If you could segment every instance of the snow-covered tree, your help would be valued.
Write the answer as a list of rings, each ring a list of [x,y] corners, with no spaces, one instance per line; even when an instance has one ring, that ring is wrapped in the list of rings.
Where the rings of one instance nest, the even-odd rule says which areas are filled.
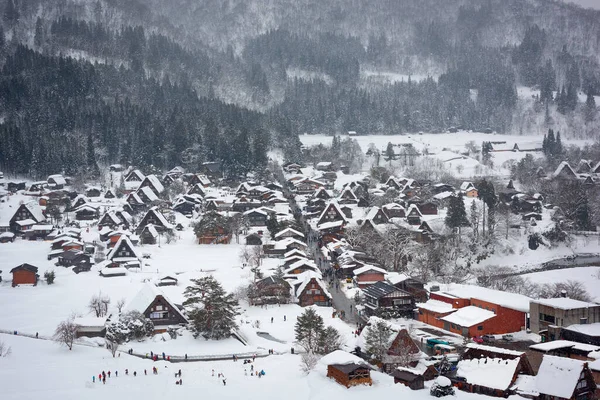
[[[384,355],[385,355],[389,348],[392,331],[388,324],[384,320],[379,320],[374,324],[368,326],[365,336],[366,351],[372,355],[377,360],[381,361]]]
[[[454,230],[458,230],[459,238],[460,236],[461,228],[470,225],[466,212],[462,196],[452,196],[449,203],[448,210],[445,220],[445,224],[450,228]]]
[[[184,293],[186,299],[184,304],[188,309],[188,314],[191,324],[191,329],[195,337],[202,336],[208,339],[222,339],[231,335],[231,330],[236,328],[235,317],[239,314],[238,309],[238,303],[232,294],[227,294],[219,282],[212,276],[192,280],[192,285],[187,287]]]
[[[317,314],[313,307],[309,307],[297,319],[295,326],[295,336],[296,342],[302,346],[306,351],[314,353],[318,352],[321,337],[324,331],[324,325],[323,318]]]
[[[318,356],[314,353],[312,351],[308,351],[308,352],[302,354],[301,357],[301,370],[305,373],[307,374],[314,369],[319,359],[319,356]]]

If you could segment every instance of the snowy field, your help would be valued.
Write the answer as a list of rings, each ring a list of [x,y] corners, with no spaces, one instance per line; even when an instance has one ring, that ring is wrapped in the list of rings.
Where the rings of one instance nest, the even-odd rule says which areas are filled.
[[[581,282],[592,297],[595,302],[600,301],[600,267],[578,267],[565,270],[554,270],[528,274],[522,276],[538,284],[549,284],[563,282],[567,280],[572,280]]]
[[[541,148],[543,136],[539,135],[525,136],[511,135],[489,134],[474,132],[461,131],[454,133],[433,134],[429,133],[401,135],[364,135],[354,136],[364,153],[372,144],[383,153],[389,143],[394,144],[396,153],[402,144],[410,144],[421,153],[427,153],[429,158],[440,161],[455,177],[466,178],[477,176],[493,176],[506,177],[510,174],[509,163],[513,161],[518,161],[530,153],[535,157],[540,157],[542,152],[508,151],[491,153],[492,168],[485,166],[473,156],[464,156],[466,149],[465,145],[472,141],[479,150],[483,141],[503,142],[507,145],[521,144],[535,142],[539,142]],[[326,135],[300,135],[299,137],[303,145],[310,146],[321,144],[330,145],[332,141],[332,136]],[[588,140],[563,139],[564,144],[583,146],[592,142]],[[373,161],[368,159],[363,166],[363,170],[368,171]],[[417,159],[423,160],[424,156]],[[381,166],[385,161],[380,161]]]
[[[244,365],[242,361],[226,361],[170,364],[166,362],[145,360],[123,354],[121,357],[113,358],[108,351],[96,348],[77,346],[71,351],[52,342],[0,334],[0,339],[12,348],[12,354],[0,360],[0,381],[2,385],[2,398],[9,400],[29,400],[39,398],[53,400],[90,399],[112,399],[116,400],[136,398],[153,399],[178,398],[273,400],[284,398],[291,400],[363,399],[367,396],[374,398],[400,398],[404,396],[414,400],[431,399],[428,389],[431,382],[426,382],[424,390],[414,391],[401,384],[394,384],[392,376],[372,371],[373,386],[358,386],[348,389],[326,377],[326,366],[321,362],[308,376],[300,370],[300,356],[289,354],[256,359],[254,369],[266,372],[263,377],[250,376],[250,365]],[[480,395],[457,391],[453,398],[457,400],[471,400],[482,399]],[[99,383],[97,375],[103,371],[111,371],[111,378],[107,378],[106,384]],[[182,386],[176,385],[174,375],[181,368]],[[226,384],[217,376],[220,372],[226,377]],[[154,366],[159,370],[156,376],[151,373]],[[148,370],[148,375],[144,375],[144,369]],[[511,399],[522,399],[516,395]],[[95,374],[96,382],[91,381]],[[125,368],[130,374],[125,375]],[[116,370],[119,377],[114,376]]]

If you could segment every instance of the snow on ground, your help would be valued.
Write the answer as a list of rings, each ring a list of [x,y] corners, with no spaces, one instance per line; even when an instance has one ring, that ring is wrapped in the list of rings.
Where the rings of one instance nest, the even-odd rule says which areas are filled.
[[[437,81],[438,75],[412,74],[413,75],[391,72],[377,71],[367,70],[363,70],[361,73],[361,78],[370,81],[376,81],[386,83],[404,82],[408,82],[409,78],[413,82],[418,82],[423,81],[429,78],[432,78]]]
[[[400,384],[394,384],[393,377],[375,371],[371,372],[373,385],[347,388],[326,377],[326,363],[319,363],[311,373],[306,375],[300,370],[300,357],[296,355],[279,355],[256,359],[254,366],[257,371],[265,370],[264,377],[249,376],[250,365],[231,361],[177,363],[155,362],[125,355],[114,359],[106,349],[77,346],[71,351],[52,342],[0,334],[0,339],[12,348],[12,354],[5,358],[0,358],[0,382],[3,382],[2,398],[10,400],[28,400],[40,397],[50,400],[65,400],[86,398],[90,400],[110,398],[116,400],[136,398],[153,399],[201,397],[211,399],[237,399],[241,398],[266,400],[279,399],[283,396],[290,400],[303,399],[317,400],[322,399],[343,398],[348,400],[363,399],[367,396],[375,398],[393,398],[407,396],[415,400],[431,399],[428,389],[431,382],[427,382],[424,390],[414,391]],[[456,400],[474,400],[483,398],[479,395],[457,391]],[[103,371],[111,371],[111,378],[107,378],[106,384],[99,383],[97,375]],[[174,375],[181,368],[182,386],[176,385]],[[217,375],[222,372],[226,379],[226,387]],[[158,369],[158,375],[153,375],[151,371],[155,365]],[[129,369],[129,375],[125,375],[125,369]],[[144,375],[144,369],[148,370],[148,375]],[[96,382],[91,381],[95,374]],[[138,374],[134,378],[133,370]],[[245,368],[249,375],[244,375]],[[118,377],[113,376],[118,370]]]
[[[549,284],[561,282],[568,280],[572,280],[581,282],[585,288],[595,301],[600,301],[600,267],[578,267],[565,270],[551,270],[523,275],[524,279],[525,277],[538,284]]]
[[[536,157],[542,157],[540,152],[509,151],[492,153],[493,170],[483,165],[474,156],[464,156],[466,143],[473,141],[478,150],[484,141],[503,142],[509,145],[537,142],[542,143],[543,136],[537,135],[522,136],[512,135],[488,134],[477,132],[460,131],[455,133],[448,133],[434,134],[430,133],[399,135],[360,135],[351,137],[357,141],[365,153],[371,143],[383,153],[390,142],[395,146],[396,153],[399,153],[399,145],[410,144],[422,154],[427,154],[432,159],[441,161],[448,170],[455,176],[464,178],[487,175],[508,176],[510,172],[508,163],[518,161],[529,153]],[[331,145],[332,136],[326,135],[300,135],[299,137],[304,146],[310,146],[320,144]],[[590,141],[570,139],[563,139],[563,143],[583,146]],[[365,171],[369,170],[372,161],[368,160],[363,167]]]

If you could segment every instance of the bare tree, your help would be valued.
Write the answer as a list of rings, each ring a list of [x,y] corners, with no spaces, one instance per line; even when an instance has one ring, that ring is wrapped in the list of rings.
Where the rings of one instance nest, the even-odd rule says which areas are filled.
[[[264,249],[262,245],[258,245],[256,246],[252,246],[251,252],[252,254],[252,261],[251,261],[254,265],[258,267],[262,266],[263,258],[264,260],[265,254]]]
[[[71,350],[72,350],[74,339],[75,341],[78,325],[74,323],[73,319],[69,319],[61,322],[57,327],[53,336],[54,340],[62,345],[63,344],[67,346]]]
[[[253,253],[251,247],[252,246],[245,245],[240,252],[239,257],[240,261],[241,261],[243,266],[248,266],[250,265],[253,258]]]
[[[239,244],[239,239],[240,233],[242,229],[244,226],[244,222],[243,218],[241,214],[235,214],[229,221],[229,227],[236,240],[236,243]]]
[[[108,311],[108,307],[110,303],[110,299],[108,296],[104,296],[100,291],[97,295],[92,296],[88,305],[89,310],[94,313],[95,313],[96,317],[102,317],[107,315]]]
[[[0,357],[6,357],[10,355],[12,351],[12,348],[4,343],[5,342],[0,341]]]
[[[124,298],[121,298],[121,299],[117,301],[116,306],[118,310],[119,314],[121,313],[124,306],[126,302]]]
[[[301,359],[301,370],[305,373],[307,374],[314,369],[319,359],[319,357],[311,351],[307,351],[309,352],[302,354]]]

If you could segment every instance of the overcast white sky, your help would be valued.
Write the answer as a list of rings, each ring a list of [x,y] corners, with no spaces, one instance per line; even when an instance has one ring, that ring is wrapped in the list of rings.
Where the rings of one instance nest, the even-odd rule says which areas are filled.
[[[600,10],[600,0],[566,0],[564,1],[574,3],[583,7],[598,9]]]

